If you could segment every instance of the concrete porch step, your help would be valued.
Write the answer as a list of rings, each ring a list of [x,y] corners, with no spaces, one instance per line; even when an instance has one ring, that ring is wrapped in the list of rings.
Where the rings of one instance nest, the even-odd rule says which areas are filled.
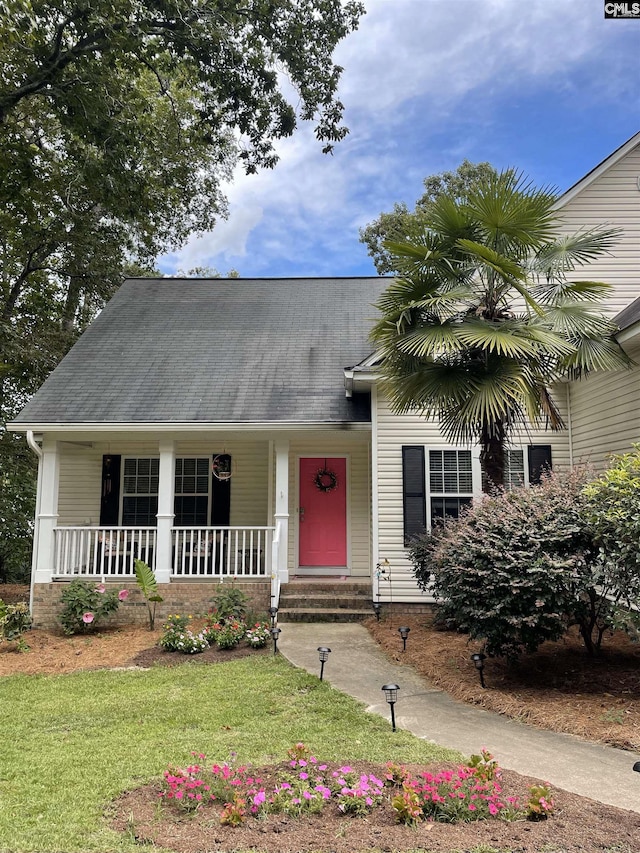
[[[317,579],[297,578],[282,586],[281,590],[278,617],[282,622],[355,622],[364,620],[372,615],[372,592],[370,580],[353,581],[338,579]]]
[[[318,608],[340,608],[363,609],[370,605],[370,597],[344,593],[316,593],[312,594],[306,593],[288,593],[281,593],[280,602],[281,608],[291,609]]]
[[[324,608],[319,608],[314,607],[304,609],[300,608],[292,609],[280,608],[278,612],[278,621],[283,623],[290,622],[359,622],[371,617],[372,613],[372,609]]]

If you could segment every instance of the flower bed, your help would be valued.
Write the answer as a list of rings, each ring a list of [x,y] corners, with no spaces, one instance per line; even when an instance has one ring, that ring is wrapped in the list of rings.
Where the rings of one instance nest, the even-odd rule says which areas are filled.
[[[170,767],[164,774],[165,788],[160,796],[179,810],[190,812],[209,806],[220,809],[219,820],[222,825],[239,826],[248,818],[281,813],[294,817],[319,813],[331,807],[346,815],[366,816],[386,801],[390,802],[396,823],[417,826],[421,821],[462,822],[499,818],[503,820],[543,820],[553,812],[554,802],[547,784],[532,786],[527,800],[520,802],[517,796],[506,796],[500,783],[502,771],[488,751],[472,757],[467,765],[434,773],[425,770],[415,773],[402,766],[387,764],[383,774],[359,773],[348,764],[331,764],[320,761],[301,743],[289,750],[289,764],[278,770],[274,778],[267,782],[249,768],[226,763],[207,766],[205,754],[193,754],[197,761],[183,768]]]

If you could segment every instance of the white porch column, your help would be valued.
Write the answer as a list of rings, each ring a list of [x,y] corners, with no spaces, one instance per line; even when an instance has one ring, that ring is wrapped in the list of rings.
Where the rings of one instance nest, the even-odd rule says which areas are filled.
[[[159,473],[155,573],[157,583],[170,583],[172,539],[171,532],[174,520],[174,487],[175,465],[175,450],[173,440],[162,440],[159,444]]]
[[[288,563],[289,505],[289,440],[278,440],[275,444],[275,506],[274,519],[276,526],[280,525],[280,545],[278,555],[278,563],[277,570],[281,583],[287,583],[289,578]]]
[[[38,509],[35,521],[34,541],[35,545],[34,574],[34,583],[47,583],[51,582],[55,558],[55,548],[54,529],[57,525],[58,513],[59,465],[59,455],[58,442],[43,438],[42,455],[39,461],[39,477],[40,493],[38,497]]]

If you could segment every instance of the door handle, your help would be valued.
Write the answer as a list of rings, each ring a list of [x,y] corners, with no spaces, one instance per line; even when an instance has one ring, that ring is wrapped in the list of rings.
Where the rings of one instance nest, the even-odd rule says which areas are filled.
[[[301,507],[299,509],[299,517],[301,522],[304,521],[305,508]]]

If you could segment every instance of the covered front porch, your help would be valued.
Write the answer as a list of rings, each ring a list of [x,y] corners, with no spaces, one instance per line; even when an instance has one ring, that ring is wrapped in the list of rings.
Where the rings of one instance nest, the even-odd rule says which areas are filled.
[[[372,552],[370,430],[363,428],[341,433],[333,428],[275,434],[240,429],[203,435],[191,433],[162,435],[103,432],[47,433],[30,439],[39,457],[39,482],[32,578],[33,586],[78,578],[122,582],[133,577],[137,558],[152,566],[159,584],[245,582],[270,583],[272,602],[278,600],[280,587],[292,575],[371,579]],[[317,470],[328,470],[333,476],[318,481]]]

